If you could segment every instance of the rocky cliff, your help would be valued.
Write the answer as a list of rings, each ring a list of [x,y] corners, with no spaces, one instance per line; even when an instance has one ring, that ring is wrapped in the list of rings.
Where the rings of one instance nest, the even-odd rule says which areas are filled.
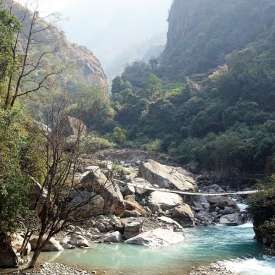
[[[268,0],[229,0],[225,1],[215,0],[174,0],[173,4],[170,11],[169,22],[168,41],[164,52],[161,57],[161,74],[169,79],[176,80],[182,80],[184,76],[194,74],[206,73],[220,65],[225,63],[227,55],[235,51],[246,48],[251,43],[263,38],[270,28],[274,20],[274,1]]]
[[[70,42],[67,39],[64,33],[55,26],[41,18],[39,18],[35,26],[36,30],[44,30],[36,32],[34,36],[35,43],[32,44],[31,53],[33,55],[44,52],[51,52],[44,57],[46,61],[43,66],[52,66],[61,68],[63,73],[59,77],[57,85],[63,90],[73,90],[78,84],[82,84],[89,86],[102,88],[107,93],[108,84],[106,76],[100,62],[94,54],[86,48]],[[8,7],[13,6],[12,13],[22,22],[22,27],[26,35],[29,31],[32,16],[32,12],[27,10],[26,8],[21,5],[10,0],[6,0],[4,4]],[[26,39],[25,37],[21,37],[21,43],[24,43]]]

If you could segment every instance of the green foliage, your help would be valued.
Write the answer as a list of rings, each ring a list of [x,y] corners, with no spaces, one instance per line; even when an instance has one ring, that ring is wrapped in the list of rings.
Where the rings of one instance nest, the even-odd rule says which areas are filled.
[[[15,33],[19,30],[20,26],[20,25],[17,19],[9,14],[8,12],[1,7],[2,4],[0,3],[0,46],[1,44],[0,51],[0,84],[2,87],[0,87],[0,96],[2,95],[1,89],[3,89],[3,83],[6,79],[7,75],[9,71],[14,69],[14,65],[12,61],[12,47]]]
[[[80,119],[87,125],[90,130],[99,130],[104,132],[113,128],[113,123],[114,111],[110,104],[109,98],[105,95],[101,89],[82,85],[78,85],[77,90],[68,94],[70,104],[69,111],[70,115]]]
[[[127,138],[127,131],[124,129],[119,127],[115,127],[111,136],[113,141],[120,145],[122,145],[126,142]]]
[[[28,123],[21,110],[15,108],[11,111],[5,111],[0,108],[0,232],[12,232],[16,228],[19,216],[24,216],[28,208],[29,201],[27,196],[30,184],[30,176],[41,177],[42,173],[41,168],[43,156],[42,152],[35,146],[40,143],[38,140],[39,135],[35,135],[35,132],[31,133],[28,128]]]
[[[84,137],[81,141],[80,149],[81,153],[83,153],[88,154],[97,152],[97,151],[106,149],[110,149],[114,147],[114,144],[107,139],[98,136],[94,134],[89,134],[88,136]]]
[[[148,151],[155,152],[159,152],[161,149],[161,141],[160,139],[156,139],[144,145],[145,149]]]
[[[225,176],[232,174],[263,174],[270,175],[275,169],[275,107],[275,52],[274,48],[275,34],[275,27],[271,23],[270,27],[273,31],[268,35],[264,33],[264,39],[258,40],[245,50],[236,51],[226,58],[226,65],[213,74],[201,76],[190,76],[181,84],[168,82],[157,77],[157,72],[149,71],[147,81],[139,81],[145,77],[140,71],[141,64],[133,64],[121,78],[116,80],[114,100],[118,105],[116,119],[128,132],[129,140],[143,140],[149,149],[148,140],[159,140],[157,148],[172,154],[185,164],[191,164],[195,168],[200,170],[204,169],[215,172]],[[138,81],[133,80],[134,75]],[[131,73],[128,79],[129,69]]]

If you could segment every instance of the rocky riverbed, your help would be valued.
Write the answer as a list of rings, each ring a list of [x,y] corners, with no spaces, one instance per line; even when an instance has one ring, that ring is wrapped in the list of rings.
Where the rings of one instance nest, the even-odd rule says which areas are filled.
[[[178,194],[177,191],[183,191],[224,192],[220,186],[211,183],[207,178],[193,174],[185,169],[177,166],[166,158],[155,156],[153,160],[151,155],[142,151],[120,150],[113,150],[100,153],[94,156],[85,155],[81,156],[81,165],[77,171],[78,189],[72,196],[70,202],[72,206],[86,200],[91,194],[95,194],[95,199],[78,210],[74,215],[86,221],[76,225],[72,225],[48,242],[42,251],[61,251],[65,249],[84,248],[90,247],[94,243],[118,243],[123,242],[131,244],[145,245],[151,247],[159,247],[182,242],[184,241],[183,229],[189,227],[211,225],[219,223],[230,226],[239,225],[246,221],[246,213],[240,210],[235,199],[228,197],[190,197]],[[23,241],[20,232],[13,237],[12,248],[7,247],[4,254],[0,256],[0,265],[10,266],[17,264],[16,253]],[[37,238],[33,236],[27,248],[26,255],[35,247]],[[160,189],[170,190],[167,192],[155,191]]]

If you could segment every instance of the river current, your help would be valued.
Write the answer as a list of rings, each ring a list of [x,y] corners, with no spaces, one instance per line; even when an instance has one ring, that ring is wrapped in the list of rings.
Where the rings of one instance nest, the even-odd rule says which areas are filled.
[[[242,275],[275,275],[275,258],[263,256],[261,247],[255,242],[252,224],[245,224],[243,225],[234,227],[218,226],[185,229],[185,240],[182,244],[160,249],[151,249],[133,245],[117,244],[110,245],[104,244],[97,244],[88,249],[67,250],[61,253],[44,253],[43,258],[48,261],[81,266],[90,270],[104,270],[108,274],[149,274],[147,275],[162,274],[176,275],[187,274],[194,267],[220,261],[230,270],[238,273]]]

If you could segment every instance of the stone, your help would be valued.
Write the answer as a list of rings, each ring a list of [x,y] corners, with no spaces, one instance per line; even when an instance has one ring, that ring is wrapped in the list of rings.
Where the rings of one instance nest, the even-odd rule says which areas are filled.
[[[19,234],[13,234],[11,237],[12,246],[16,253],[20,253],[21,251],[22,246],[24,241],[24,238]],[[23,255],[25,255],[25,256],[30,254],[31,252],[31,244],[28,242],[24,251]]]
[[[128,211],[135,212],[139,214],[139,216],[145,216],[146,214],[146,210],[137,202],[131,197],[128,197],[127,200],[124,201],[126,211]],[[124,212],[125,214],[125,211]]]
[[[123,237],[126,239],[128,239],[138,235],[142,232],[143,220],[142,218],[126,218],[121,220],[124,226],[124,230]]]
[[[211,208],[215,208],[216,207],[225,209],[223,208],[227,207],[232,207],[236,209],[238,209],[237,203],[233,200],[230,198],[222,196],[209,196],[207,199],[210,204]]]
[[[16,252],[13,248],[12,246],[11,239],[7,236],[4,234],[0,234],[0,268],[14,268],[18,267],[19,261]]]
[[[191,227],[195,225],[195,219],[194,214],[191,208],[188,204],[183,204],[181,205],[176,207],[170,210],[169,213],[173,219],[177,221],[181,226],[186,227]]]
[[[140,195],[144,195],[146,193],[151,192],[153,191],[149,191],[144,188],[151,188],[153,187],[152,184],[143,178],[135,178],[129,183],[131,184],[139,186],[140,187],[133,187],[135,191],[136,194]]]
[[[120,232],[116,231],[116,232],[109,233],[104,236],[102,241],[106,243],[118,243],[122,241],[122,236]]]
[[[155,191],[151,193],[148,199],[149,205],[150,207],[151,205],[154,209],[154,206],[160,207],[163,210],[168,210],[175,207],[176,206],[181,205],[183,204],[183,200],[181,196],[177,194],[173,193],[163,192],[157,191]]]
[[[142,164],[140,168],[140,173],[142,177],[152,184],[157,186],[161,188],[166,188],[183,191],[196,191],[196,181],[194,177],[191,173],[186,170],[182,168],[164,165],[161,164],[153,160],[149,160],[149,161]]]
[[[76,234],[72,234],[69,239],[68,244],[69,244],[78,248],[81,248],[90,247],[89,241],[84,237],[84,236]]]
[[[73,206],[83,204],[83,206],[79,207],[75,210],[73,214],[75,217],[82,218],[86,219],[96,215],[100,215],[104,213],[104,208],[105,202],[102,196],[98,195],[97,195],[86,190],[76,190],[71,196],[72,198],[70,202],[70,204],[73,208]]]
[[[63,251],[64,249],[60,243],[60,242],[55,239],[56,238],[51,238],[44,246],[42,249],[42,252],[54,252]],[[30,241],[31,247],[33,251],[36,247],[38,239],[38,237],[33,237]]]
[[[96,228],[100,231],[98,232],[104,233],[112,231],[122,231],[124,227],[124,226],[121,221],[120,218],[114,215],[106,216],[101,215],[101,216],[96,217],[93,222],[94,222],[94,228]]]
[[[158,228],[159,229],[152,230],[138,235],[125,241],[125,243],[130,244],[140,245],[148,247],[157,248],[164,247],[176,244],[184,241],[184,235],[181,233],[177,233],[170,230],[169,230]]]
[[[230,214],[222,216],[220,219],[220,224],[231,226],[235,226],[239,225],[243,223],[241,214],[239,213],[233,213],[235,214]]]
[[[120,187],[120,190],[124,197],[126,196],[135,194],[135,187],[132,186],[126,183],[126,184]]]
[[[124,210],[124,206],[123,197],[117,184],[109,181],[99,168],[86,172],[83,176],[81,180],[81,184],[82,188],[86,188],[87,191],[93,192],[103,197],[104,201],[104,214],[115,214],[120,215]]]
[[[159,220],[167,224],[172,226],[174,231],[179,231],[177,232],[183,231],[183,227],[176,221],[170,218],[165,216],[160,216],[162,217],[158,217],[158,221]]]

